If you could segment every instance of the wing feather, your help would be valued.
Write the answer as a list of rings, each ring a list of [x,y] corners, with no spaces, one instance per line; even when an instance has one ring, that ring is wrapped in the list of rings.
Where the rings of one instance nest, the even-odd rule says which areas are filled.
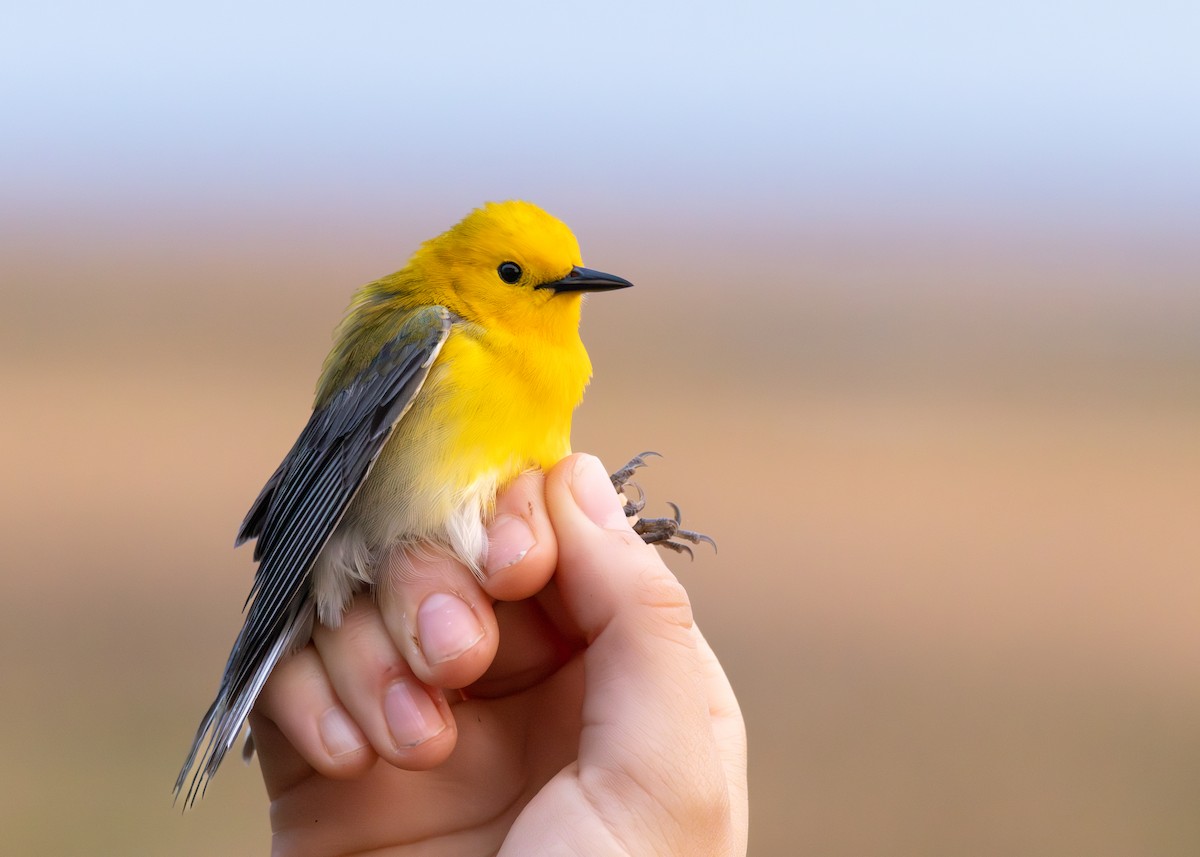
[[[274,665],[312,628],[311,567],[369,472],[392,431],[416,397],[450,331],[452,317],[444,307],[430,307],[412,313],[374,359],[347,387],[314,411],[290,452],[262,489],[238,531],[237,544],[256,537],[254,557],[260,562],[247,602],[248,614],[228,659],[217,696],[201,722],[189,754],[174,787],[177,798],[192,772],[184,804],[191,805],[217,770]]]

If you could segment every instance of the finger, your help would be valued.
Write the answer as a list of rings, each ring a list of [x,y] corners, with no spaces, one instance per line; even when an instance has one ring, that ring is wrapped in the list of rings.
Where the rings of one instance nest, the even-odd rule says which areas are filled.
[[[377,593],[379,611],[390,637],[418,679],[428,685],[445,688],[460,688],[476,680],[484,673],[494,657],[498,642],[497,625],[490,598],[481,588],[477,579],[465,565],[432,545],[393,549],[387,556]]]
[[[276,666],[258,697],[252,717],[252,733],[258,750],[268,790],[273,794],[284,789],[314,769],[324,776],[339,779],[362,775],[375,760],[375,754],[363,733],[337,697],[319,656],[313,646],[307,646]]]
[[[549,678],[582,649],[582,643],[563,634],[547,614],[540,598],[509,602],[498,602],[494,605],[502,642],[491,665],[482,678],[461,690],[465,698],[494,698],[511,696],[534,687]]]
[[[350,605],[339,628],[331,629],[319,623],[314,627],[313,642],[328,681],[337,697],[377,754],[396,767],[413,770],[424,770],[439,764],[449,756],[457,737],[455,721],[441,690],[427,687],[416,678],[405,659],[395,646],[378,610],[369,597],[360,596]]]
[[[540,470],[524,472],[498,496],[494,518],[488,528],[488,553],[485,565],[485,590],[496,600],[514,601],[529,598],[544,588],[552,575],[557,562],[557,542],[546,508],[544,487],[546,478]]]
[[[719,755],[709,711],[708,675],[698,649],[688,595],[654,550],[633,534],[602,465],[592,456],[576,456],[555,468],[547,478],[547,504],[559,541],[558,584],[569,612],[590,643],[585,658],[586,683],[580,751],[580,779],[594,800],[634,808],[632,817],[659,818],[660,825],[652,833],[670,843],[706,841],[725,843],[733,839],[724,763]]]

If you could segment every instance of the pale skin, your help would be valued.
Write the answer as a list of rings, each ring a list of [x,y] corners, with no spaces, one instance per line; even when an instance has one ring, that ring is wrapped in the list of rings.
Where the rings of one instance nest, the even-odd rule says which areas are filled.
[[[483,585],[460,563],[424,556],[390,557],[388,583],[375,599],[358,597],[338,630],[317,626],[312,644],[276,667],[250,718],[271,804],[274,855],[677,855],[745,855],[747,844],[746,749],[744,723],[727,678],[696,626],[685,590],[656,553],[631,531],[599,460],[575,454],[544,475],[526,473],[501,495],[490,531],[488,573]]]

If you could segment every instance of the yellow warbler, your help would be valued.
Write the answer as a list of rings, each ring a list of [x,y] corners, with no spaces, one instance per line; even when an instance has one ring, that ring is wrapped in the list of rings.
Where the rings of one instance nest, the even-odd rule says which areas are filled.
[[[365,286],[356,294],[320,376],[312,417],[251,508],[238,534],[237,544],[255,538],[258,564],[245,623],[235,642],[216,697],[202,721],[175,787],[177,797],[194,769],[186,800],[192,803],[222,762],[276,662],[308,640],[315,619],[335,627],[354,592],[374,584],[375,562],[396,545],[421,542],[440,546],[479,574],[487,550],[486,528],[498,491],[524,470],[550,467],[570,452],[570,420],[592,372],[578,330],[583,293],[629,287],[626,279],[584,268],[576,239],[562,222],[529,203],[513,201],[478,208],[446,233],[421,245],[404,269]],[[676,519],[642,537],[680,549],[671,537],[705,538],[675,529]]]

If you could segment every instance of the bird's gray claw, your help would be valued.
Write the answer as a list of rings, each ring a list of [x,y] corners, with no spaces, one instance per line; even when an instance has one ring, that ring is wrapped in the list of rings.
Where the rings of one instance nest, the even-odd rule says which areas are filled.
[[[638,483],[630,481],[625,483],[622,487],[621,492],[623,495],[627,495],[629,488],[636,489],[638,495],[636,499],[628,499],[623,508],[623,511],[626,517],[633,517],[639,514],[644,508],[646,503],[644,491]]]
[[[653,451],[645,451],[635,456],[622,467],[609,476],[615,490],[621,491],[635,471],[647,465],[646,456],[662,457],[661,454]]]
[[[639,518],[633,525],[634,531],[648,544],[656,545],[680,554],[685,554],[694,559],[694,551],[683,541],[694,544],[707,543],[716,550],[716,542],[707,535],[681,528],[682,517],[680,507],[672,501],[666,501],[672,512],[672,517],[652,518]],[[623,493],[629,486],[637,490],[637,500],[628,500],[623,507],[627,518],[639,515],[646,505],[645,493],[639,484],[628,481],[638,469],[647,465],[646,457],[662,457],[659,453],[645,450],[609,476],[617,493]]]

